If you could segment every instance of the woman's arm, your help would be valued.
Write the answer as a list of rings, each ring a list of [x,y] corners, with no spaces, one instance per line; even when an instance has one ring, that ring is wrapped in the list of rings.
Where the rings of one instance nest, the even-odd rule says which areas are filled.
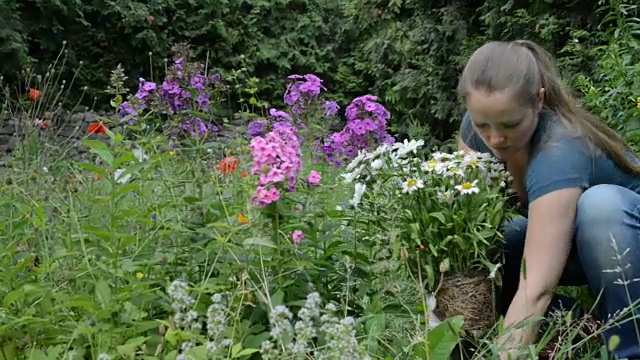
[[[593,161],[598,155],[594,154],[584,139],[567,137],[563,139],[557,139],[547,144],[540,145],[537,153],[533,155],[528,166],[526,178],[526,192],[529,200],[528,215],[528,222],[520,280],[518,289],[505,317],[505,326],[514,325],[526,319],[529,325],[511,331],[511,339],[508,334],[500,340],[507,346],[525,346],[534,342],[539,327],[537,318],[544,315],[564,269],[571,248],[578,201],[583,191],[589,187],[593,174]]]
[[[499,342],[505,349],[529,345],[534,342],[539,328],[538,318],[544,314],[551,300],[554,290],[558,283],[564,269],[571,248],[574,222],[578,200],[583,190],[579,188],[567,188],[548,193],[535,200],[529,205],[528,222],[523,263],[523,270],[520,275],[519,287],[505,317],[504,323],[505,327],[515,325],[522,321],[527,321],[527,325],[513,330],[509,329]]]

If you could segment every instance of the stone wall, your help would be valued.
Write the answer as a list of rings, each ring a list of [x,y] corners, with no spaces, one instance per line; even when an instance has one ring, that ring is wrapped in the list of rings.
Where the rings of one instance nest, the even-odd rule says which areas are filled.
[[[0,116],[0,166],[7,166],[8,155],[16,151],[20,143],[19,139],[24,138],[25,134],[37,134],[40,138],[38,142],[41,147],[42,151],[60,152],[58,156],[67,156],[75,160],[83,161],[87,160],[88,149],[80,144],[81,140],[87,137],[94,139],[101,139],[108,141],[107,137],[99,134],[88,135],[88,127],[93,123],[98,122],[100,117],[115,119],[115,114],[103,112],[105,111],[93,112],[82,105],[70,112],[62,110],[44,113],[42,119],[22,119],[8,115]],[[243,135],[246,131],[246,125],[250,120],[244,116],[236,115],[231,121],[212,137],[212,141],[226,142]],[[46,128],[41,128],[44,123]]]

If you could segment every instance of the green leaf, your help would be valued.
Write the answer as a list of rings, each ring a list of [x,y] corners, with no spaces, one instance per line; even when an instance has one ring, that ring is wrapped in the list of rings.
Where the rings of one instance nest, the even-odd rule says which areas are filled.
[[[14,302],[22,297],[23,292],[23,288],[19,288],[12,291],[6,295],[3,299],[2,304],[4,308],[9,308]]]
[[[269,238],[265,237],[254,237],[246,239],[243,243],[243,245],[247,246],[248,245],[255,245],[264,246],[272,248],[276,248],[275,244]]]
[[[111,300],[112,296],[110,286],[105,280],[101,279],[96,283],[95,288],[95,290],[96,296],[98,300],[103,306],[108,304]]]
[[[135,355],[136,349],[142,345],[147,341],[148,337],[141,336],[130,340],[124,345],[118,346],[117,347],[118,354],[123,357],[131,357]]]
[[[202,201],[202,199],[198,197],[190,196],[186,196],[182,199],[187,203],[192,204],[197,203]]]
[[[433,212],[435,213],[430,213],[430,216],[434,217],[440,221],[441,223],[446,224],[446,220],[444,214],[441,212]]]
[[[275,308],[276,306],[283,305],[284,297],[284,292],[280,289],[273,294],[272,295],[270,299],[271,305],[271,306]]]
[[[449,359],[453,350],[460,340],[461,329],[464,321],[463,316],[455,316],[445,321],[437,326],[428,333],[429,353],[431,359]]]
[[[84,169],[97,174],[104,178],[106,177],[106,171],[102,168],[90,163],[75,163],[75,164]]]
[[[31,360],[47,360],[51,359],[41,350],[37,349],[27,349],[26,348],[25,353],[29,355],[28,359]]]
[[[110,104],[113,108],[117,109],[122,103],[123,100],[121,95],[117,95],[110,101]]]
[[[88,147],[93,151],[98,154],[101,159],[110,166],[113,166],[114,157],[111,151],[104,142],[98,140],[86,139],[82,141],[82,144]]]
[[[242,350],[237,353],[232,355],[233,358],[241,357],[250,355],[259,351],[259,349],[251,348],[247,348]]]

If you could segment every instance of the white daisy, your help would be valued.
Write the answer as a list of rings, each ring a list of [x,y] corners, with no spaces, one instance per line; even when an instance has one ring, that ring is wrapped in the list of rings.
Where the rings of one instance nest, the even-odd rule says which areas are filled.
[[[472,182],[465,182],[459,185],[454,186],[461,194],[465,195],[470,194],[477,193],[479,192],[479,188],[477,186],[477,181],[479,180],[475,180]]]
[[[449,189],[447,190],[438,192],[437,195],[437,199],[445,203],[452,203],[454,199],[454,194],[453,190]]]
[[[446,169],[446,165],[443,163],[439,162],[435,160],[428,160],[430,161],[422,162],[421,167],[422,171],[427,172],[433,172],[437,174],[442,174]]]
[[[417,149],[425,144],[423,140],[413,140],[409,141],[405,138],[404,142],[398,142],[393,145],[393,149],[396,150],[397,155],[401,157],[412,152],[415,154],[417,153]]]
[[[424,187],[424,184],[422,180],[417,178],[412,178],[408,179],[402,183],[402,193],[410,193],[416,190]]]
[[[468,154],[463,158],[462,163],[465,167],[476,168],[484,169],[485,168],[485,164],[480,157],[476,155],[478,153],[471,153],[473,154]]]
[[[432,158],[437,161],[440,162],[448,161],[453,159],[453,155],[443,152],[435,152],[432,154]]]
[[[458,176],[463,176],[464,174],[460,168],[454,166],[448,168],[445,173],[445,176],[451,177]]]

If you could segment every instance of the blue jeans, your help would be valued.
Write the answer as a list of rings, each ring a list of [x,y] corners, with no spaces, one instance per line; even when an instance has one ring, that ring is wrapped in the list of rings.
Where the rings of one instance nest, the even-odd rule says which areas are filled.
[[[579,286],[588,284],[593,294],[600,297],[596,306],[598,319],[604,322],[612,315],[628,307],[640,298],[640,195],[628,189],[614,185],[598,185],[586,190],[581,196],[578,202],[573,242],[569,258],[560,281],[560,286]],[[517,217],[505,225],[503,232],[505,239],[505,254],[503,269],[503,284],[498,302],[498,311],[504,316],[517,290],[520,274],[521,259],[523,255],[527,221],[525,217]],[[629,320],[617,326],[613,324],[604,332],[605,344],[609,344],[609,338],[616,334],[621,342],[613,352],[618,358],[640,359],[640,335],[636,329],[640,329],[640,318]],[[569,310],[575,303],[572,299],[556,296],[549,308],[561,306]],[[635,316],[640,316],[640,310],[634,310]],[[633,316],[628,309],[626,319]],[[611,241],[615,238],[615,246]],[[626,286],[620,282],[627,282]]]

